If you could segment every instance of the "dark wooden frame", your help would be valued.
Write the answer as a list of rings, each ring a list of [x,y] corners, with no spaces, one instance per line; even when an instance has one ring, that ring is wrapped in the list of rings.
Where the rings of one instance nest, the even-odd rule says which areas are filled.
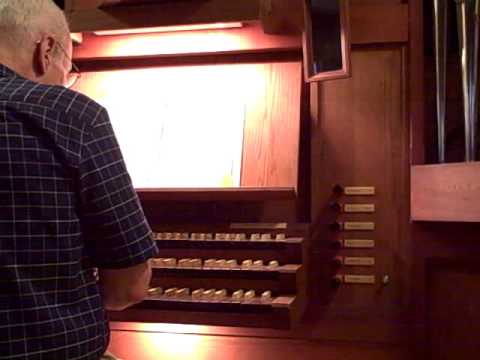
[[[350,77],[351,73],[350,46],[351,46],[350,33],[350,7],[349,0],[338,0],[339,2],[341,19],[341,40],[342,62],[342,68],[338,70],[323,72],[315,74],[313,69],[312,38],[312,20],[310,12],[307,5],[307,0],[303,1],[305,17],[305,28],[303,32],[303,45],[305,78],[307,82],[323,81]]]

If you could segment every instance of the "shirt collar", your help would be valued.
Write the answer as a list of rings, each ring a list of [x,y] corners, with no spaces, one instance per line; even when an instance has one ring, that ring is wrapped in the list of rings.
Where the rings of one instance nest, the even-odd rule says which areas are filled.
[[[12,70],[6,66],[0,63],[0,77],[8,77],[6,78],[13,77],[17,77],[18,75]]]

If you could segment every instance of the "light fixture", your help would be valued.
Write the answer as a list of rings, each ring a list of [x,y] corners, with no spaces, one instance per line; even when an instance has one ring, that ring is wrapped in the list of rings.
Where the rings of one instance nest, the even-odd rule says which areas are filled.
[[[170,32],[189,31],[198,30],[208,30],[225,29],[240,28],[244,25],[240,22],[232,22],[228,23],[222,23],[200,24],[182,25],[174,26],[154,27],[150,27],[129,29],[107,30],[99,31],[95,31],[94,34],[100,36],[118,35],[135,34],[155,33]]]

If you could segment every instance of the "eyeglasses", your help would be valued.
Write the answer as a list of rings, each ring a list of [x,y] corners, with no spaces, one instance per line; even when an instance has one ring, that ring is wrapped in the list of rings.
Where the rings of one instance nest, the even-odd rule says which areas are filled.
[[[67,88],[71,88],[78,80],[81,76],[81,73],[79,69],[67,52],[61,44],[60,42],[57,42],[58,46],[61,50],[66,58],[70,61],[71,65],[71,69],[67,75],[66,83],[63,85]]]
[[[79,69],[68,54],[64,47],[62,46],[60,42],[56,41],[56,43],[61,50],[65,57],[70,61],[71,67],[70,71],[69,72],[66,77],[66,83],[63,85],[67,88],[71,88],[77,81],[81,76],[81,73]],[[42,42],[38,41],[36,43],[37,45],[41,43]]]

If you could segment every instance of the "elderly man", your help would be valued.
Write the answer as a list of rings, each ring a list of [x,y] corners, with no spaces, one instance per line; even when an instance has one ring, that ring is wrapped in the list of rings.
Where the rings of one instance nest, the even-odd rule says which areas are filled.
[[[128,174],[105,109],[87,97],[65,88],[75,78],[70,75],[72,50],[68,26],[63,14],[51,0],[0,0],[0,283],[0,359],[31,360],[49,360],[100,359],[108,346],[109,331],[104,309],[119,310],[142,300],[146,293],[152,273],[148,260],[158,252]]]

